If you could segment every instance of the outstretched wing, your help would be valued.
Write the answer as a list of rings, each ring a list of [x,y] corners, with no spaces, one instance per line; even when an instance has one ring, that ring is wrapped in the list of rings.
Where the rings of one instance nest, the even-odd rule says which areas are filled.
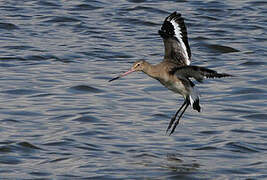
[[[184,19],[182,18],[180,13],[174,12],[166,18],[161,28],[159,31],[160,36],[163,38],[165,49],[165,53],[164,60],[173,62],[179,65],[190,65],[191,53],[190,48],[188,43],[187,30],[184,21]]]
[[[186,79],[193,78],[199,82],[202,82],[204,78],[219,78],[228,77],[232,77],[232,75],[225,73],[218,73],[218,72],[207,68],[196,66],[182,66],[174,68],[170,73],[173,74],[175,74],[178,78],[182,79]]]

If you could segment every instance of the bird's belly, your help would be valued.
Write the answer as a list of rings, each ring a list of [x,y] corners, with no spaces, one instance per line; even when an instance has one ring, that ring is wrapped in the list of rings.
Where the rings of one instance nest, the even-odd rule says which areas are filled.
[[[170,90],[176,93],[178,93],[184,96],[185,95],[187,91],[186,91],[185,87],[182,82],[164,82],[160,81],[162,84]]]

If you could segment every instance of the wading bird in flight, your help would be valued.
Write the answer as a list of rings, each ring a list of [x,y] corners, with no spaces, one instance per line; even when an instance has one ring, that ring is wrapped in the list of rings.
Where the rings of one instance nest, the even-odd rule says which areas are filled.
[[[187,31],[183,18],[180,13],[175,12],[167,16],[161,28],[158,32],[162,38],[164,43],[165,48],[165,52],[164,59],[159,64],[153,65],[148,62],[144,60],[136,61],[133,65],[130,70],[110,80],[111,81],[118,79],[129,74],[133,72],[140,71],[157,80],[163,85],[170,90],[183,96],[184,100],[182,105],[171,119],[167,128],[166,133],[172,128],[170,135],[174,132],[176,127],[179,123],[179,121],[190,104],[194,110],[200,112],[201,108],[199,104],[199,94],[197,89],[195,85],[192,81],[192,78],[199,82],[202,82],[204,78],[219,78],[231,76],[231,75],[224,73],[219,73],[213,70],[204,67],[194,66],[190,66],[191,60],[191,52],[190,47],[188,42]],[[175,119],[181,110],[181,112],[177,120]]]

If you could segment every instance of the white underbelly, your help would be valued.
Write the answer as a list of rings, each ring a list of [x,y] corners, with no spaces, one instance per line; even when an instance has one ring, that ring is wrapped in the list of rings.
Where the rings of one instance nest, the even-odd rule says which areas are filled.
[[[185,99],[188,97],[189,97],[190,102],[191,106],[195,100],[199,99],[199,93],[196,87],[190,87],[192,86],[186,87],[185,87],[183,83],[180,81],[174,81],[176,82],[170,81],[165,81],[161,79],[161,80],[158,79],[160,82],[162,84],[170,90],[174,92],[174,93],[178,93],[182,95]]]
[[[162,84],[170,90],[176,93],[178,93],[184,96],[186,96],[188,93],[185,88],[185,87],[182,82],[177,82],[173,83],[169,82],[164,82],[160,81]]]

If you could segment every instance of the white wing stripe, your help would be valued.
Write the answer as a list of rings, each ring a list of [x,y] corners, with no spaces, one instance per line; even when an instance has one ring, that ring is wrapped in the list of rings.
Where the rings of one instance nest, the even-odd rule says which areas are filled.
[[[186,64],[189,65],[190,65],[190,62],[186,47],[182,39],[182,35],[181,30],[179,26],[175,21],[173,18],[171,21],[170,21],[174,28],[175,36],[177,38],[181,45],[183,50],[183,53],[186,58]]]

